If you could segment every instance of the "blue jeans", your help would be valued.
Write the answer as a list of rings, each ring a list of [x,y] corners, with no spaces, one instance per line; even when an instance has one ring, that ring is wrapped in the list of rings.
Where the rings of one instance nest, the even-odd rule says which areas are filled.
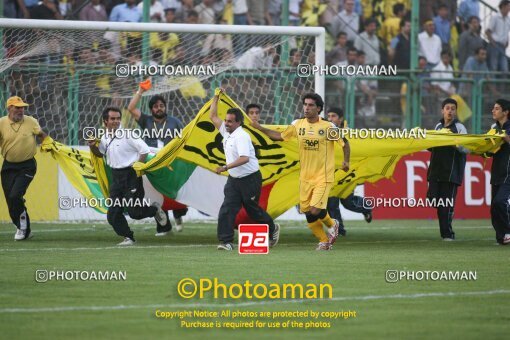
[[[495,71],[508,72],[508,59],[505,54],[505,47],[499,43],[493,44],[495,45],[489,44],[487,48],[488,50],[488,61],[489,67],[491,71]]]
[[[347,197],[343,199],[336,197],[329,197],[328,200],[327,207],[328,213],[330,217],[339,221],[340,225],[340,229],[343,229],[343,221],[340,210],[339,205],[341,203],[347,209],[354,212],[363,214],[370,213],[372,209],[368,209],[363,206],[363,197],[359,196],[355,196],[353,193]]]
[[[18,12],[15,4],[14,1],[6,1],[8,2],[4,3],[4,11],[3,15],[7,18],[19,18]]]
[[[247,35],[239,34],[235,34],[234,33],[232,42],[233,44],[234,55],[237,57],[245,52],[247,48],[247,40],[248,36]],[[248,23],[247,18],[247,14],[234,14],[234,25],[247,25]]]

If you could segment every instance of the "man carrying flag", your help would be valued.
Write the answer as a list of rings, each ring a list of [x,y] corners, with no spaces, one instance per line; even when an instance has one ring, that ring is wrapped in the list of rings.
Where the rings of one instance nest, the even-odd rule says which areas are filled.
[[[503,245],[510,244],[510,147],[510,101],[502,99],[498,99],[495,103],[492,112],[493,118],[496,122],[492,127],[498,133],[504,133],[504,142],[501,147],[493,156],[493,161],[491,169],[492,201],[491,199],[491,218],[493,227],[496,233],[496,239],[498,243]]]
[[[431,148],[431,153],[430,164],[428,170],[427,178],[429,185],[427,196],[432,201],[438,202],[437,211],[441,236],[444,241],[454,241],[455,235],[452,226],[454,211],[454,206],[457,193],[457,188],[462,184],[466,162],[466,155],[469,151],[463,147],[447,146]],[[442,102],[442,118],[436,126],[435,130],[447,129],[454,133],[463,134],[467,134],[466,127],[456,119],[457,103],[454,99],[448,98]],[[443,204],[439,202],[448,202],[451,200],[453,204]]]
[[[305,214],[309,227],[314,235],[320,240],[316,250],[331,250],[339,234],[339,222],[331,218],[326,209],[330,190],[333,185],[335,168],[334,149],[334,140],[328,139],[328,129],[335,128],[335,125],[322,119],[319,114],[324,107],[324,103],[320,95],[313,93],[304,94],[302,101],[304,113],[304,118],[295,120],[287,129],[280,133],[261,126],[257,122],[251,123],[253,127],[261,131],[274,141],[282,141],[297,137],[299,150],[300,168],[300,208]],[[345,171],[349,170],[350,149],[341,138],[337,140],[342,147],[347,146],[344,150],[344,161],[341,169]],[[324,223],[329,231],[327,236],[323,228]]]
[[[363,214],[365,221],[369,224],[372,220],[372,209],[364,207],[363,201],[363,197],[354,195],[352,192],[348,197],[341,199],[338,197],[329,197],[328,200],[327,209],[330,216],[339,222],[339,234],[346,237],[346,232],[341,214],[339,205],[340,203],[347,209],[354,212]],[[328,120],[340,129],[347,128],[347,122],[344,118],[344,110],[338,107],[334,107],[327,110],[327,114]],[[347,139],[344,138],[345,148],[349,147]]]
[[[102,113],[102,119],[107,131],[101,138],[98,146],[95,139],[89,140],[88,144],[91,152],[96,156],[101,158],[105,157],[107,165],[112,168],[112,181],[109,188],[109,196],[114,203],[108,207],[107,216],[108,221],[118,235],[125,238],[118,246],[131,246],[135,244],[134,233],[130,228],[124,215],[125,208],[132,219],[139,219],[154,217],[160,225],[167,225],[167,218],[159,203],[154,201],[151,207],[140,205],[145,195],[142,178],[137,176],[132,166],[136,162],[145,162],[150,150],[146,143],[120,127],[122,113],[120,109],[115,107],[106,107]]]
[[[10,216],[13,223],[17,229],[14,238],[17,241],[25,240],[31,237],[30,220],[25,204],[24,196],[28,187],[32,181],[36,173],[36,162],[34,157],[36,153],[36,136],[42,141],[48,136],[43,132],[37,120],[33,117],[24,115],[24,109],[29,106],[19,96],[13,96],[7,100],[6,105],[8,114],[4,117],[0,118],[0,147],[2,156],[4,160],[0,174],[2,186],[6,200]]]
[[[167,107],[165,99],[159,95],[155,95],[149,100],[148,107],[151,113],[150,115],[144,114],[136,107],[144,92],[150,89],[152,85],[149,79],[140,83],[138,89],[128,106],[128,110],[144,132],[144,140],[149,147],[160,149],[171,141],[175,137],[177,130],[182,131],[183,125],[178,119],[167,114]],[[188,210],[187,208],[173,210],[174,219],[176,223],[175,230],[180,233],[183,229],[183,221],[182,217],[185,216]],[[165,236],[172,228],[167,211],[165,211],[168,223],[164,225],[157,224],[157,232],[154,236]]]
[[[210,119],[223,137],[223,147],[226,160],[226,164],[216,169],[217,174],[228,171],[229,175],[224,190],[225,197],[218,216],[218,238],[221,243],[216,249],[229,251],[233,250],[234,228],[236,215],[243,205],[249,217],[258,223],[269,225],[269,246],[273,247],[278,243],[280,227],[273,220],[265,210],[260,207],[259,202],[262,184],[262,178],[254,148],[249,135],[242,127],[243,121],[243,115],[241,110],[237,108],[232,108],[227,111],[224,123],[218,116],[217,112],[219,93],[214,97],[210,110]]]

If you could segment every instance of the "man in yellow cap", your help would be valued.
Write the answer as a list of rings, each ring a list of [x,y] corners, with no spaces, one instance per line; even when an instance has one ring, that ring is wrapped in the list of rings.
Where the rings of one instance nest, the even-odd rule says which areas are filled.
[[[36,170],[36,162],[34,158],[37,146],[35,137],[38,136],[41,141],[47,136],[41,129],[39,123],[35,118],[24,115],[24,109],[29,105],[17,96],[13,96],[8,99],[6,105],[8,114],[0,119],[0,151],[4,160],[0,174],[2,186],[12,222],[16,225],[17,229],[14,239],[18,241],[28,239],[31,233],[29,216],[26,210],[24,196],[29,185],[35,176]]]

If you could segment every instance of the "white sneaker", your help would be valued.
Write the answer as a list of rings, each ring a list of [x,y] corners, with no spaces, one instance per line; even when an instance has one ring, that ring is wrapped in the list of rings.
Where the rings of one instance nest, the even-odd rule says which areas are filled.
[[[330,243],[326,242],[319,242],[318,246],[316,248],[317,251],[328,251],[332,249],[332,245]]]
[[[175,229],[178,232],[182,232],[183,230],[183,222],[182,217],[178,217],[180,218],[175,218],[175,224],[176,222]]]
[[[217,250],[219,250],[232,251],[233,249],[234,248],[232,243],[222,243],[217,246]]]
[[[126,238],[121,242],[116,245],[120,246],[131,246],[135,244],[135,241],[128,237],[124,237]]]
[[[167,231],[165,232],[159,232],[155,234],[156,237],[160,237],[165,236],[170,233]]]
[[[160,225],[165,226],[167,225],[168,221],[167,217],[164,211],[162,210],[161,205],[159,202],[155,202],[151,205],[157,208],[157,211],[155,216],[154,217],[155,219]]]
[[[443,241],[450,242],[454,241],[454,239],[452,238],[443,238]]]
[[[25,230],[17,229],[16,234],[15,232],[14,239],[15,241],[19,241],[28,239],[32,237],[32,235],[31,233],[27,235],[26,232],[26,228]]]
[[[339,221],[333,218],[334,224],[331,228],[328,228],[328,241],[330,245],[333,245],[337,239],[339,234]]]
[[[510,234],[505,234],[503,241],[503,244],[509,244],[510,242]]]

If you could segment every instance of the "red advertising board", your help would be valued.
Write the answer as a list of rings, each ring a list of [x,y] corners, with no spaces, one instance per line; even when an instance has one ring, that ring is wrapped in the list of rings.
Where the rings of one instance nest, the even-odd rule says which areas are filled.
[[[402,157],[397,165],[392,180],[383,179],[373,184],[366,183],[364,190],[365,197],[382,198],[415,199],[425,199],[427,191],[427,171],[431,152],[425,151]],[[490,203],[491,199],[490,170],[492,159],[487,159],[477,156],[468,155],[466,164],[464,180],[462,184],[458,189],[454,218],[469,219],[481,219],[490,218]],[[436,209],[427,207],[397,207],[379,206],[372,211],[375,219],[437,219]]]

